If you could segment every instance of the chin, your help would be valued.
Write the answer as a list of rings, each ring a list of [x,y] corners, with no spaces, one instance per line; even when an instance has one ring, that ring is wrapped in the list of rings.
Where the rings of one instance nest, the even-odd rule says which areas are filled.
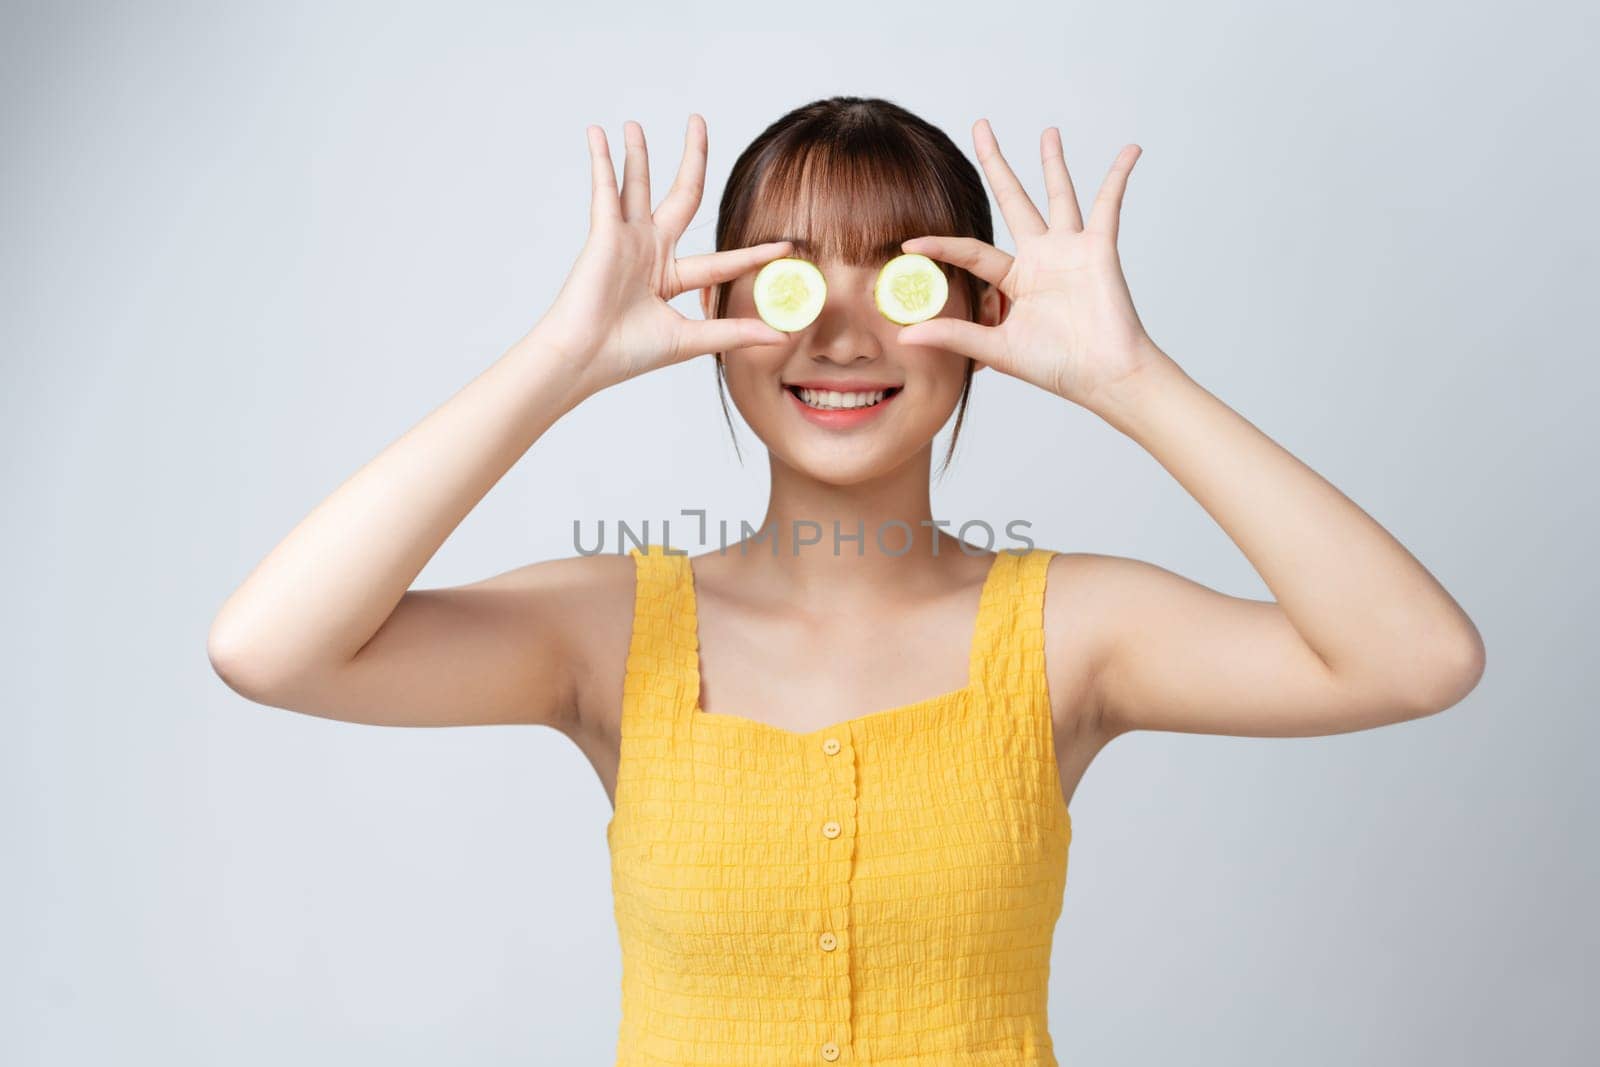
[[[842,442],[831,445],[794,442],[789,448],[770,449],[775,460],[818,483],[832,486],[845,487],[869,484],[891,476],[915,456],[918,449],[913,447],[898,454],[886,449],[865,450]]]

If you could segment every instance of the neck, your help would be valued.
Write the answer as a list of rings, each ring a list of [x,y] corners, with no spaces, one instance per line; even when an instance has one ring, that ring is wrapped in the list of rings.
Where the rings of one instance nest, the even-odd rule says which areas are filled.
[[[957,538],[933,526],[929,482],[932,448],[931,443],[898,468],[868,480],[842,485],[823,482],[770,457],[771,491],[761,526],[762,540],[745,548],[752,557],[781,561],[788,581],[802,588],[812,585],[837,588],[846,580],[870,588],[879,578],[903,584],[911,574],[943,568],[938,558],[961,554]]]

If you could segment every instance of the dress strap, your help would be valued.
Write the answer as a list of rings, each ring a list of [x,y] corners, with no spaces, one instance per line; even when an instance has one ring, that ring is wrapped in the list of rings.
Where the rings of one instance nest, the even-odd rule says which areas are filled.
[[[1003,549],[998,552],[985,583],[971,652],[970,675],[973,689],[991,700],[1018,699],[1042,699],[1048,706],[1048,691],[1045,674],[1043,609],[1048,566],[1056,551],[1035,546],[1023,550]]]
[[[641,723],[654,719],[672,733],[670,724],[686,722],[696,711],[699,699],[698,626],[692,573],[687,552],[649,543],[643,548],[630,548],[636,575],[633,621],[623,692],[623,728],[638,734]],[[1048,564],[1056,551],[1032,546],[1024,550],[1002,549],[997,553],[984,582],[970,653],[969,674],[971,689],[991,701],[1048,699],[1043,642],[1043,605]]]
[[[683,721],[698,704],[698,658],[696,614],[687,552],[667,550],[665,546],[648,544],[642,549],[632,547],[629,551],[635,562],[635,592],[632,629],[625,676],[622,712],[625,733],[649,733],[652,721],[670,735],[671,724]]]

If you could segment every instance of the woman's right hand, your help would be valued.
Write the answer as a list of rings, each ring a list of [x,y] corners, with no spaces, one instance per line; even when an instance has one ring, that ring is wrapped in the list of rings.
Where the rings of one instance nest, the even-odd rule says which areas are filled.
[[[792,244],[782,241],[678,259],[674,248],[697,211],[703,190],[707,148],[704,121],[698,114],[690,114],[684,153],[673,188],[652,215],[646,143],[639,122],[624,123],[626,149],[624,179],[620,198],[605,131],[596,125],[587,128],[592,165],[592,192],[589,237],[559,295],[534,330],[570,360],[583,396],[651,370],[704,354],[753,345],[782,343],[788,336],[756,318],[703,320],[686,318],[667,303],[679,294],[729,281],[772,260],[792,254]]]

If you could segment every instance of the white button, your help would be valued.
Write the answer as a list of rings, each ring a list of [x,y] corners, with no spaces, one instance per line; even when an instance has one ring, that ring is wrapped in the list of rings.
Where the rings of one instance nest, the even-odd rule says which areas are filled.
[[[823,825],[822,830],[823,835],[828,838],[835,838],[839,836],[841,829],[839,822],[830,820]]]
[[[822,747],[824,752],[829,755],[837,754],[841,749],[841,745],[837,738],[830,737],[824,741]]]
[[[835,949],[837,944],[836,936],[831,932],[825,932],[820,937],[819,941],[821,949],[825,951],[831,951]]]
[[[824,1060],[831,1061],[836,1061],[839,1057],[839,1049],[836,1043],[828,1042],[821,1046],[821,1055]]]

